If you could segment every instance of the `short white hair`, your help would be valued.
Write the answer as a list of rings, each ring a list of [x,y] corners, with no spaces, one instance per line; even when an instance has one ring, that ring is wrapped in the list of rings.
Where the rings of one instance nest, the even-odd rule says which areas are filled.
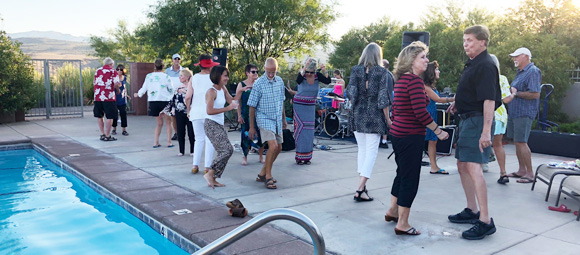
[[[270,64],[276,65],[275,66],[277,70],[278,68],[278,63],[276,59],[272,57],[268,57],[270,58],[267,58],[265,62],[264,67],[265,68]]]
[[[113,59],[112,59],[109,57],[105,58],[103,61],[104,65],[113,65],[114,63]]]
[[[383,66],[382,63],[382,51],[381,47],[377,44],[373,42],[367,45],[364,49],[359,59],[358,65],[363,65],[366,67],[379,66]]]

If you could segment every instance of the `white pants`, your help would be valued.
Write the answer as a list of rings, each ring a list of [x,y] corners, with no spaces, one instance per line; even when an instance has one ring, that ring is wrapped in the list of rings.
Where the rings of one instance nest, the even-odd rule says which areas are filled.
[[[371,176],[377,156],[379,143],[381,138],[380,134],[372,133],[360,133],[355,131],[354,134],[357,142],[358,150],[357,164],[358,166],[357,172],[358,172],[360,176],[368,178]]]
[[[204,162],[205,168],[210,168],[213,158],[214,151],[215,151],[213,146],[207,137],[205,133],[204,126],[205,119],[198,119],[192,121],[195,137],[194,155],[193,160],[193,165],[199,166],[201,158],[202,152],[205,145],[205,155]]]

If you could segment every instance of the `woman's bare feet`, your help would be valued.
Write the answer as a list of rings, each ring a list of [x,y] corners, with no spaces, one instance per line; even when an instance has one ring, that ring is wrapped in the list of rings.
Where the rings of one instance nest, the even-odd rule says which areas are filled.
[[[265,164],[265,159],[264,161],[262,154],[259,159],[260,163]]]
[[[225,185],[218,182],[216,180],[214,176],[215,171],[214,170],[210,170],[203,176],[206,181],[208,185],[208,187],[211,187],[212,189],[216,187],[225,187]]]
[[[247,157],[243,157],[242,164],[242,165],[246,166],[247,164]]]

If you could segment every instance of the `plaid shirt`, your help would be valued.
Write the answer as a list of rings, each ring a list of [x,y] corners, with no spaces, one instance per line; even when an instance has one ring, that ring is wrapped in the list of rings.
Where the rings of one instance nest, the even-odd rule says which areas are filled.
[[[520,71],[518,68],[516,76],[512,82],[510,87],[515,87],[518,92],[540,92],[541,80],[541,71],[532,63],[530,63]],[[508,105],[508,117],[512,119],[524,117],[535,118],[537,114],[539,105],[539,99],[526,99],[515,97]]]
[[[276,75],[271,82],[265,74],[257,79],[253,86],[251,93],[248,100],[248,106],[256,108],[256,121],[259,128],[269,130],[277,134],[282,134],[282,126],[283,108],[285,96],[285,92],[283,80]]]

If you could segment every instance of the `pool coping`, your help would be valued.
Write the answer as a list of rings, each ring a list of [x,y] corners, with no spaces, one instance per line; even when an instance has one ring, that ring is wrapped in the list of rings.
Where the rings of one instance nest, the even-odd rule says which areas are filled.
[[[0,151],[23,149],[34,149],[62,168],[73,174],[94,190],[108,199],[116,203],[148,225],[154,230],[187,252],[191,254],[252,218],[234,218],[227,215],[227,207],[201,194],[166,181],[159,177],[131,165],[116,157],[63,136],[52,136],[0,142]],[[313,246],[303,240],[270,226],[266,225],[216,254],[274,254],[290,252],[297,254],[308,254],[313,252]],[[188,209],[190,213],[177,215],[174,210]]]

